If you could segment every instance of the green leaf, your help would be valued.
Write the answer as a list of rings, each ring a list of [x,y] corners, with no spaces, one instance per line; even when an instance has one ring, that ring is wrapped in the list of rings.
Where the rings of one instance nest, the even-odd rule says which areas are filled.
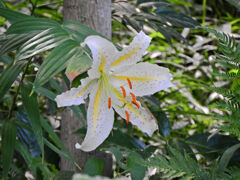
[[[114,147],[111,147],[107,149],[109,151],[113,153],[116,159],[117,163],[120,167],[120,168],[125,169],[127,168],[125,164],[121,162],[121,161],[123,157],[121,152],[118,148]]]
[[[27,113],[29,120],[30,123],[32,127],[34,135],[35,135],[41,148],[42,154],[44,154],[44,149],[43,136],[41,124],[40,117],[39,108],[37,99],[37,95],[38,94],[34,93],[31,94],[31,91],[32,89],[30,85],[24,85],[24,83],[21,87],[21,91],[23,100],[23,104]],[[30,97],[30,94],[32,95]]]
[[[10,26],[7,31],[6,33],[9,34],[22,34],[32,32],[40,32],[48,29],[55,28],[61,28],[60,24],[57,22],[49,19],[43,18],[30,18],[26,19],[23,20],[19,21],[18,21]]]
[[[0,56],[1,56],[9,52],[17,49],[18,48],[28,40],[36,35],[36,32],[30,32],[26,34],[13,34],[5,35],[0,36]]]
[[[40,168],[41,171],[43,176],[46,178],[44,179],[53,179],[54,174],[50,171],[48,167],[48,163],[44,161],[43,160],[40,156],[35,156],[32,160],[30,166],[30,167],[35,168]]]
[[[27,62],[23,61],[20,61],[14,64],[9,65],[1,74],[0,79],[0,99],[1,99],[11,86],[14,81],[15,81],[19,74],[20,73]]]
[[[14,23],[18,21],[31,19],[33,17],[17,12],[16,12],[12,10],[0,7],[0,16],[4,17],[12,23]]]
[[[71,84],[75,77],[76,77],[86,71],[91,67],[92,63],[92,59],[88,56],[85,54],[81,55],[83,56],[77,57],[75,58],[70,61],[69,62],[66,69],[66,75],[68,78]]]
[[[86,163],[86,164],[84,168],[84,173],[89,175],[90,176],[102,175],[102,173],[104,168],[104,164],[103,160],[100,159],[95,157],[91,157]]]
[[[2,171],[4,180],[5,178],[6,180],[8,173],[9,169],[10,169],[13,157],[14,147],[15,149],[16,137],[16,124],[13,122],[16,120],[12,119],[10,120],[5,120],[3,124],[2,133],[2,150],[1,148],[3,170]]]
[[[48,29],[38,34],[32,38],[30,39],[21,46],[16,56],[16,59],[19,60],[34,56],[35,55],[41,52],[43,52],[53,48],[57,46],[67,39],[69,38],[69,37],[68,33],[61,28],[51,28],[53,29]]]
[[[127,166],[129,169],[131,175],[131,179],[134,180],[142,180],[144,178],[147,168],[147,167],[140,165],[139,161],[143,161],[142,157],[137,153],[135,152],[131,152],[127,157],[126,162],[127,160]]]
[[[36,168],[34,168],[30,166],[29,166],[32,160],[31,154],[29,152],[25,146],[17,140],[16,143],[16,149],[22,156],[25,161],[26,164],[34,174],[36,177]]]
[[[59,138],[53,130],[51,126],[47,123],[45,119],[41,116],[41,124],[43,128],[49,135],[54,142],[61,150],[60,150],[47,140],[45,138],[44,140],[47,146],[57,153],[61,156],[65,157],[65,158],[70,160],[73,164],[77,165],[77,164],[72,158],[70,154],[64,146],[60,139]]]
[[[72,40],[66,40],[54,49],[48,57],[44,62],[39,69],[34,82],[34,88],[38,88],[39,87],[50,80],[52,77],[62,71],[66,66],[68,61],[81,55],[82,51],[80,46],[79,45],[79,44]]]
[[[238,144],[237,144],[227,149],[223,154],[218,165],[218,171],[224,171],[232,157],[235,151],[240,148],[240,143]]]
[[[78,42],[83,42],[86,37],[92,35],[96,35],[103,36],[92,29],[83,24],[73,21],[65,21],[62,25],[63,29],[67,30],[69,34],[71,34],[74,39]]]

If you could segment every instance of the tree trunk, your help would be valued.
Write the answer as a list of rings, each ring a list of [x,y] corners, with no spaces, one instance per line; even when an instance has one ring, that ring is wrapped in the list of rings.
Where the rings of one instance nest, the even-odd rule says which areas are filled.
[[[64,21],[68,20],[72,20],[77,21],[86,25],[96,30],[96,31],[110,39],[111,39],[111,0],[63,0],[63,9]],[[83,171],[86,161],[91,157],[98,157],[104,161],[104,167],[103,176],[112,176],[112,155],[108,154],[98,151],[93,151],[89,153],[84,152],[75,149],[75,144],[80,141],[78,136],[73,135],[73,132],[80,128],[81,126],[80,120],[74,115],[72,111],[66,110],[62,113],[61,130],[61,140],[72,156],[82,169]],[[60,164],[61,170],[73,170],[75,169],[71,162],[61,157],[61,162]]]

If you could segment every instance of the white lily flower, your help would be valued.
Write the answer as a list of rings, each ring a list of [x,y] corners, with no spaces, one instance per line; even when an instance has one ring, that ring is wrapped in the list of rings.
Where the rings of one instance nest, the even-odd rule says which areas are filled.
[[[172,86],[171,79],[172,76],[167,68],[160,67],[156,65],[145,62],[138,63],[150,43],[151,38],[142,32],[140,32],[133,40],[129,46],[121,51],[118,51],[112,43],[105,39],[99,36],[90,36],[86,38],[84,42],[90,49],[92,53],[93,63],[92,67],[88,72],[88,77],[82,80],[81,81],[81,85],[57,96],[55,100],[56,100],[58,107],[76,105],[84,103],[84,99],[90,94],[90,100],[87,115],[87,133],[85,138],[81,145],[77,143],[76,148],[86,151],[91,151],[97,148],[109,135],[113,127],[114,119],[114,110],[124,119],[126,119],[127,123],[130,122],[144,132],[151,136],[158,127],[154,119],[146,109],[136,100],[136,96],[141,96],[154,94],[154,93]]]

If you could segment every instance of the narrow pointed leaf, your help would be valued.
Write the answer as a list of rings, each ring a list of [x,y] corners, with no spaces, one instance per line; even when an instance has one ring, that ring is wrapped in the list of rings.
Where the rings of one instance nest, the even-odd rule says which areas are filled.
[[[83,24],[79,23],[80,22],[70,21],[65,21],[62,25],[63,29],[67,30],[71,35],[72,33],[74,37],[80,42],[84,41],[85,38],[90,35],[96,35],[103,36],[92,29]]]
[[[91,67],[92,63],[92,59],[86,55],[84,53],[82,56],[78,57],[75,58],[70,61],[69,62],[66,69],[66,75],[68,78],[70,82],[71,84],[72,82],[75,78],[76,77],[86,71]]]
[[[32,89],[30,85],[22,85],[21,87],[21,91],[23,100],[23,104],[27,113],[29,121],[32,127],[34,135],[35,135],[37,139],[41,149],[42,153],[44,153],[43,135],[42,130],[40,118],[39,108],[38,106],[37,97],[36,93],[33,93],[30,97],[31,91]]]
[[[34,82],[34,86],[35,88],[39,87],[50,80],[52,77],[62,71],[67,66],[67,62],[73,58],[74,58],[81,55],[82,51],[80,46],[79,45],[79,44],[72,40],[67,40],[62,43],[54,49],[45,61],[41,66],[36,76],[36,78]]]
[[[6,35],[2,35],[0,39],[1,39],[0,42],[0,56],[1,56],[9,52],[17,49],[18,48],[27,41],[31,38],[35,36],[36,34],[36,32],[31,32],[27,34],[23,33],[25,34],[14,34]]]
[[[69,38],[69,36],[67,32],[60,28],[50,28],[52,29],[48,29],[38,34],[32,38],[30,39],[21,46],[16,57],[17,60],[25,59],[26,58],[31,57],[41,52],[43,52],[53,48],[57,46]]]
[[[16,124],[14,123],[14,119],[10,119],[12,120],[5,120],[4,125],[3,123],[2,136],[2,147],[1,149],[3,170],[2,171],[3,175],[3,179],[6,179],[9,169],[10,169],[13,157],[14,147],[15,149],[16,137]]]
[[[240,144],[237,144],[227,149],[223,154],[221,158],[218,166],[218,170],[221,172],[222,171],[224,171],[231,159],[236,150],[240,148]]]
[[[0,7],[0,16],[1,16],[5,18],[11,22],[12,23],[16,23],[14,22],[20,21],[25,19],[29,19],[33,17],[17,12],[9,9],[8,9]]]
[[[29,18],[31,19],[26,19],[19,21],[18,21],[10,26],[6,33],[9,34],[22,34],[32,32],[40,32],[45,30],[48,29],[56,27],[61,28],[60,24],[57,22],[49,19],[43,18]]]
[[[23,61],[20,61],[15,64],[12,64],[7,67],[7,69],[6,69],[1,73],[0,78],[0,99],[1,99],[11,86],[18,76],[19,74],[20,73],[27,62]]]

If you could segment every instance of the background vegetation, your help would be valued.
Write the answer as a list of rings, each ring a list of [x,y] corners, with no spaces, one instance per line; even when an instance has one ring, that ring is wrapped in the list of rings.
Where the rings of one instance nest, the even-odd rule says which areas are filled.
[[[153,39],[146,55],[143,60],[169,68],[174,77],[173,82],[175,87],[140,100],[146,104],[158,121],[160,131],[149,137],[123,121],[115,121],[113,132],[100,148],[104,151],[111,152],[115,158],[114,171],[114,177],[141,179],[145,178],[158,179],[238,179],[240,175],[240,154],[238,150],[240,146],[240,75],[239,68],[240,56],[239,33],[240,29],[239,4],[236,0],[203,1],[193,0],[175,0],[161,1],[140,0],[136,1],[113,1],[113,42],[120,45],[128,44],[133,36],[133,31],[145,30]],[[79,23],[71,22],[62,22],[62,0],[37,0],[5,1],[0,1],[0,104],[1,160],[0,167],[2,179],[30,179],[34,177],[38,179],[70,179],[73,174],[77,172],[78,167],[58,138],[61,121],[59,114],[63,109],[57,109],[54,100],[55,96],[63,91],[58,83],[63,79],[70,88],[70,83],[65,73],[65,67],[70,72],[72,63],[76,57],[84,62],[78,71],[85,71],[92,63],[83,55],[83,50],[78,45],[87,36],[96,32]],[[100,159],[90,158],[82,172],[90,176],[101,175],[104,165]],[[59,160],[60,155],[72,161],[76,165],[76,172],[60,171]],[[86,110],[84,105],[70,107],[82,122],[86,126]],[[73,80],[72,86],[78,86],[81,78],[86,77],[84,72]],[[75,133],[80,137],[84,137],[86,130],[85,126]],[[75,175],[74,179],[81,179],[80,175]],[[32,16],[26,16],[17,12],[26,14]]]

